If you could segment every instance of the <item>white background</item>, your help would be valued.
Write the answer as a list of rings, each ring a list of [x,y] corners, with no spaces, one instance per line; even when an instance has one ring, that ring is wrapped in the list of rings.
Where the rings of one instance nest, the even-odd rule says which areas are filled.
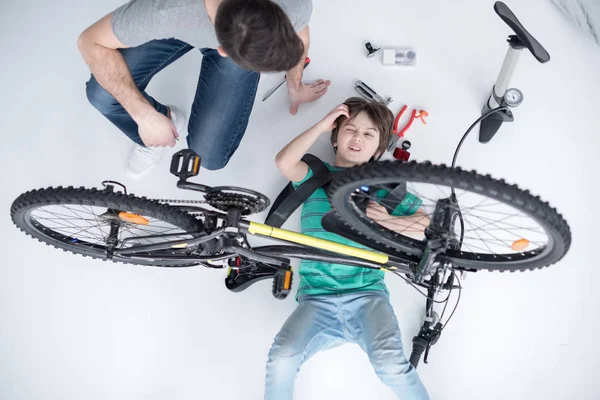
[[[292,296],[282,302],[270,297],[271,281],[262,281],[241,294],[229,293],[223,286],[224,272],[197,268],[175,270],[114,264],[72,256],[32,240],[13,226],[8,212],[13,199],[26,190],[54,185],[98,187],[103,179],[122,180],[134,194],[164,198],[194,198],[194,194],[178,191],[168,171],[171,149],[153,175],[143,182],[130,182],[123,171],[131,143],[87,102],[84,85],[90,74],[75,45],[81,30],[119,5],[119,0],[24,1],[3,3],[0,19],[1,77],[1,170],[3,175],[0,202],[0,398],[9,400],[92,399],[114,400],[261,399],[264,385],[264,365],[274,336],[296,304]],[[600,47],[570,26],[549,0],[512,1],[508,3],[525,27],[547,48],[553,60],[542,65],[524,50],[511,83],[525,93],[525,102],[515,111],[516,121],[503,127],[491,144],[479,145],[474,134],[464,145],[458,164],[520,184],[554,204],[569,222],[573,233],[572,249],[558,265],[539,271],[513,274],[481,273],[468,275],[459,310],[430,355],[430,363],[419,367],[419,372],[433,399],[600,399],[598,291],[597,249],[599,140]],[[415,124],[406,137],[413,142],[412,159],[449,163],[457,141],[479,113],[499,71],[511,31],[494,13],[492,1],[467,0],[418,2],[373,0],[315,1],[311,29],[311,64],[304,75],[307,81],[324,78],[333,80],[329,93],[317,103],[302,106],[297,116],[289,116],[285,90],[278,90],[266,104],[259,99],[283,74],[263,75],[247,133],[229,165],[219,172],[201,171],[201,183],[248,186],[273,198],[286,183],[274,166],[274,156],[285,144],[354,93],[352,81],[361,78],[381,94],[393,96],[392,112],[404,105],[429,111],[429,125]],[[394,394],[377,379],[366,357],[357,346],[349,345],[316,355],[304,365],[297,380],[296,399],[394,399]],[[160,101],[190,109],[202,56],[194,50],[154,78],[148,90]],[[399,279],[387,278],[408,353],[422,317],[424,299]],[[380,46],[416,46],[420,63],[413,69],[385,69],[377,59],[366,59],[363,44],[369,40]],[[331,159],[326,136],[312,152]],[[298,228],[297,213],[285,227]]]

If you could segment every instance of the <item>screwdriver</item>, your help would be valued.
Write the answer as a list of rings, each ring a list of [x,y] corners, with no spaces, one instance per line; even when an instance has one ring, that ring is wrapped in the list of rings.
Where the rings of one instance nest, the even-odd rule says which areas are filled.
[[[267,93],[262,99],[263,102],[267,100],[272,94],[286,82],[286,77],[288,76],[284,76],[284,79],[276,86],[267,92]],[[304,69],[309,65],[310,61],[311,61],[309,57],[306,57],[304,65]]]

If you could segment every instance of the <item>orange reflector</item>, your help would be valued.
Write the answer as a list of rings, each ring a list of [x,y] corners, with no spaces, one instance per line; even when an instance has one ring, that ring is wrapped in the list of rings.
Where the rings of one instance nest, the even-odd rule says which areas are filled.
[[[120,212],[119,214],[119,218],[124,221],[136,224],[144,225],[148,225],[149,221],[145,218],[137,214],[126,212]]]
[[[529,246],[530,242],[526,239],[522,238],[522,239],[517,240],[512,243],[511,248],[512,249],[516,251],[522,251],[526,249]]]
[[[285,290],[289,290],[291,281],[292,273],[291,271],[286,271],[285,276],[285,278],[283,288]]]
[[[198,173],[198,170],[200,159],[199,157],[195,157],[195,159],[193,169],[193,173],[196,174]]]

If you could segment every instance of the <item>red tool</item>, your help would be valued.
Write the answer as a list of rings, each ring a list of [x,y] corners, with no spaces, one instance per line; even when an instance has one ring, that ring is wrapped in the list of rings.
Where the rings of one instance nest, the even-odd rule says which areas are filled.
[[[427,124],[424,118],[429,115],[427,111],[423,110],[419,110],[418,115],[416,109],[413,109],[411,116],[407,124],[400,130],[398,124],[400,119],[407,108],[407,105],[404,105],[396,117],[393,128],[393,134],[399,137],[404,137],[405,132],[410,128],[413,122],[416,118],[421,119],[423,124]]]
[[[401,147],[397,147],[393,152],[393,156],[394,158],[405,162],[409,160],[410,156],[410,152],[407,151],[411,148],[411,143],[406,140],[402,142]]]

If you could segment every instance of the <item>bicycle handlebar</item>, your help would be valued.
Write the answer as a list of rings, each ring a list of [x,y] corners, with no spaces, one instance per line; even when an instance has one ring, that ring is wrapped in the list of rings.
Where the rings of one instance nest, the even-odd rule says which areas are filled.
[[[428,345],[428,341],[418,336],[413,337],[413,346],[409,362],[416,368],[417,367],[421,357],[426,350]]]

